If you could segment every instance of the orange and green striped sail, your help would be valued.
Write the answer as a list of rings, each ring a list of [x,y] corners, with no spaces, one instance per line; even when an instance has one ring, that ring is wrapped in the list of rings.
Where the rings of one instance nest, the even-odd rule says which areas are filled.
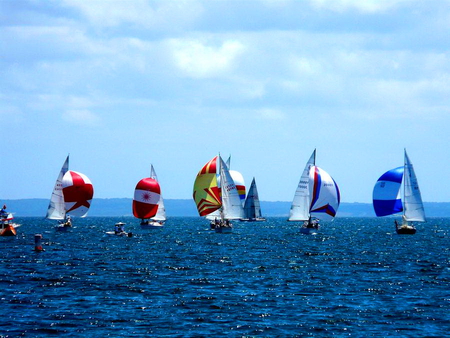
[[[219,209],[222,205],[220,194],[220,189],[217,183],[217,172],[218,166],[217,164],[218,156],[216,156],[206,164],[204,166],[199,172],[197,176],[194,184],[193,197],[197,207],[200,216],[205,216]]]

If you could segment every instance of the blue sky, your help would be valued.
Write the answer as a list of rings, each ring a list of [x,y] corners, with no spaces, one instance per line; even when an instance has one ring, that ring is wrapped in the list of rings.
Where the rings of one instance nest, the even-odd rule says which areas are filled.
[[[199,169],[219,152],[225,157],[232,155],[232,168],[243,173],[247,186],[255,176],[261,200],[291,201],[308,156],[317,148],[317,165],[330,173],[340,187],[343,202],[371,202],[372,189],[379,176],[387,170],[403,164],[403,149],[406,148],[415,168],[424,200],[431,202],[449,201],[450,181],[449,131],[450,119],[450,0],[341,0],[157,1],[5,0],[0,2],[0,118],[2,122],[2,155],[0,199],[49,198],[56,178],[66,156],[70,153],[70,169],[86,174],[94,184],[95,198],[132,197],[136,182],[149,175],[151,163],[158,175],[165,198],[191,198],[193,182]]]

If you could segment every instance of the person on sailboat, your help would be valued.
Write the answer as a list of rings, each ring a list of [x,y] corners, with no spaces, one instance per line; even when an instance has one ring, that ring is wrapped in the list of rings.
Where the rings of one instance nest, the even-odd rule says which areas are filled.
[[[2,219],[7,218],[8,213],[6,211],[6,204],[5,204],[0,211],[0,216]]]
[[[68,214],[67,219],[64,225],[64,226],[71,227],[72,225],[72,223],[70,215],[69,216]]]

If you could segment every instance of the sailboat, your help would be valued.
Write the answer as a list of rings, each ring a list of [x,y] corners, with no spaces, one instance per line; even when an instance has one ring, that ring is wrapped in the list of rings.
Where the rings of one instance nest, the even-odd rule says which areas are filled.
[[[161,192],[160,186],[153,165],[151,165],[151,172],[150,177],[140,180],[136,186],[133,203],[133,213],[135,217],[141,219],[141,228],[160,228],[163,226],[166,219],[166,215],[164,203]]]
[[[71,216],[80,217],[85,217],[87,214],[90,207],[94,192],[92,183],[87,176],[81,173],[69,170],[69,157],[68,155],[60,171],[53,190],[47,212],[46,219],[59,220],[58,230],[64,230],[72,226]]]
[[[329,221],[334,219],[340,203],[340,191],[334,179],[325,171],[315,165],[316,153],[315,149],[305,167],[296,190],[290,211],[290,215],[288,221],[302,221],[303,225],[300,231],[305,234],[315,233],[319,227],[319,220]]]
[[[16,230],[20,225],[21,224],[14,223],[12,222],[14,218],[13,214],[8,212],[6,212],[6,205],[4,205],[0,212],[0,236],[16,236]]]
[[[218,210],[218,217],[213,220],[215,232],[226,233],[232,232],[232,225],[229,220],[238,220],[243,218],[243,209],[237,188],[230,174],[227,166],[220,155],[215,157],[205,164],[198,174],[194,183],[193,198],[195,202],[200,216],[207,216]]]
[[[262,217],[259,198],[256,183],[254,178],[253,178],[248,194],[245,200],[244,207],[244,217],[243,221],[248,221],[252,222],[259,221],[265,221],[266,219]]]
[[[402,212],[402,223],[400,226],[395,219],[396,230],[397,234],[416,234],[416,229],[412,222],[426,222],[425,214],[422,200],[417,178],[412,164],[405,149],[404,154],[404,166],[389,170],[380,177],[374,187],[373,194],[373,205],[377,217],[392,215]]]
[[[246,191],[245,182],[242,174],[235,170],[231,170],[231,154],[225,163],[232,179],[235,184],[242,204],[245,202],[246,196]],[[211,228],[214,229],[215,227],[215,220],[220,218],[220,213],[219,209],[206,216],[206,219],[210,220]],[[219,172],[217,177],[218,181],[218,186],[220,186],[220,174]]]

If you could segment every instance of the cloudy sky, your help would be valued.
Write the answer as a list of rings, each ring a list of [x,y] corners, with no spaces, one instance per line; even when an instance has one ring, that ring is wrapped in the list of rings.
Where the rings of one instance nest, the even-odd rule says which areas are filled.
[[[317,148],[317,165],[331,174],[340,187],[343,202],[371,202],[373,185],[383,172],[403,164],[403,151],[405,147],[415,167],[424,201],[450,201],[450,37],[450,0],[207,0],[163,1],[3,0],[0,4],[0,117],[2,125],[2,154],[0,199],[49,198],[56,178],[66,156],[70,152],[70,169],[86,174],[94,184],[96,198],[132,197],[136,182],[149,175],[150,164],[155,165],[165,198],[191,198],[194,179],[199,169],[219,152],[226,158],[232,154],[231,168],[243,173],[248,185],[255,176],[261,200],[291,201],[308,156]]]

